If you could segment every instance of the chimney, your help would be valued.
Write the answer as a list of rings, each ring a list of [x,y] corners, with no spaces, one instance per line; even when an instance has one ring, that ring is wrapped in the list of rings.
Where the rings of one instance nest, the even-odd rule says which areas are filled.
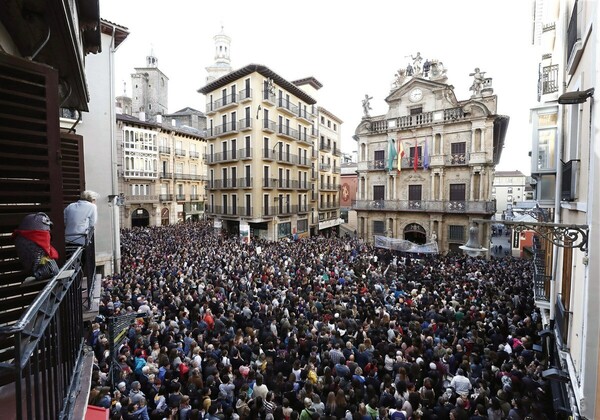
[[[144,121],[146,121],[145,114],[145,112],[144,111],[140,111],[139,114],[139,120]]]

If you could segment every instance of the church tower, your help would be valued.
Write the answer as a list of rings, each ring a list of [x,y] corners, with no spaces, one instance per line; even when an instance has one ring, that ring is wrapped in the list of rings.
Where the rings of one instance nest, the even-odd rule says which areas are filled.
[[[230,58],[230,50],[231,38],[224,33],[223,27],[221,27],[221,32],[214,37],[215,45],[215,63],[211,66],[206,67],[208,74],[205,82],[209,83],[231,72],[232,70]]]
[[[135,73],[131,74],[132,80],[132,107],[131,111],[134,116],[143,115],[147,120],[151,120],[157,115],[163,115],[168,113],[168,79],[164,73],[158,68],[158,59],[151,50],[150,55],[146,57],[146,67],[135,68]]]

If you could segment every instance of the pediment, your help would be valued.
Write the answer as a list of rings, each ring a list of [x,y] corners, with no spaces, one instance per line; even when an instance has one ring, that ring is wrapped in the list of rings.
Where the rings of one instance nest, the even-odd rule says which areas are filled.
[[[404,99],[408,100],[408,96],[411,91],[418,87],[423,90],[424,96],[430,93],[450,88],[453,86],[417,77],[415,77],[410,80],[389,94],[385,99],[388,104],[394,102]]]

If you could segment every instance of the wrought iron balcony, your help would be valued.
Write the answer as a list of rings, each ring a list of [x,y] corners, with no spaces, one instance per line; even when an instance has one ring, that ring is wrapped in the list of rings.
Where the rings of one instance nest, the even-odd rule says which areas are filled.
[[[186,150],[180,149],[175,149],[175,155],[179,157],[185,157],[186,155]]]
[[[158,149],[159,149],[159,153],[164,154],[171,154],[171,147],[167,146],[159,146]]]
[[[238,101],[238,96],[236,93],[225,95],[225,96],[212,102],[207,103],[206,110],[207,108],[207,113],[211,113],[231,107],[237,105]]]
[[[134,204],[145,203],[149,203],[158,202],[160,196],[156,195],[127,195],[124,200],[128,203]]]
[[[84,248],[78,247],[56,276],[49,280],[43,288],[18,319],[11,325],[0,327],[1,356],[0,373],[0,385],[11,384],[14,394],[14,402],[4,404],[15,410],[14,414],[17,419],[48,418],[67,418],[74,401],[71,397],[76,391],[82,364],[84,337],[82,292],[81,285],[83,277],[82,263]],[[9,308],[10,300],[3,300],[3,317]],[[24,288],[32,286],[19,285],[22,289],[21,293],[26,293]]]
[[[193,159],[198,159],[200,154],[198,153],[200,152],[190,150],[189,153],[189,157]]]
[[[542,248],[542,242],[539,236],[534,236],[533,241],[533,245],[532,247],[534,256],[533,260],[534,268],[534,275],[533,284],[534,298],[537,305],[541,302],[547,305],[550,299],[550,288],[551,276],[546,273],[546,260],[545,249]]]
[[[174,201],[173,200],[173,194],[160,194],[159,197],[159,201],[164,202]]]
[[[289,114],[290,115],[295,116],[299,115],[299,110],[297,105],[291,103],[290,101],[283,98],[279,98],[277,105],[278,110],[283,111]]]

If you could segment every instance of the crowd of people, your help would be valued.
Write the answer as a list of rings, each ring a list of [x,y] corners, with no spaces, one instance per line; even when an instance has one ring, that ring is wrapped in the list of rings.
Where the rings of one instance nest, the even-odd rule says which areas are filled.
[[[254,238],[248,243],[215,232],[212,227],[203,223],[138,228],[122,231],[122,272],[104,278],[99,313],[88,339],[97,360],[93,375],[90,404],[108,408],[113,419],[315,419],[548,419],[549,384],[541,377],[545,362],[542,352],[534,350],[543,321],[533,303],[531,262],[510,257],[489,260],[458,255],[411,256],[373,247],[357,238],[317,237],[273,243]],[[128,315],[133,319],[112,358],[107,328],[109,321]]]

